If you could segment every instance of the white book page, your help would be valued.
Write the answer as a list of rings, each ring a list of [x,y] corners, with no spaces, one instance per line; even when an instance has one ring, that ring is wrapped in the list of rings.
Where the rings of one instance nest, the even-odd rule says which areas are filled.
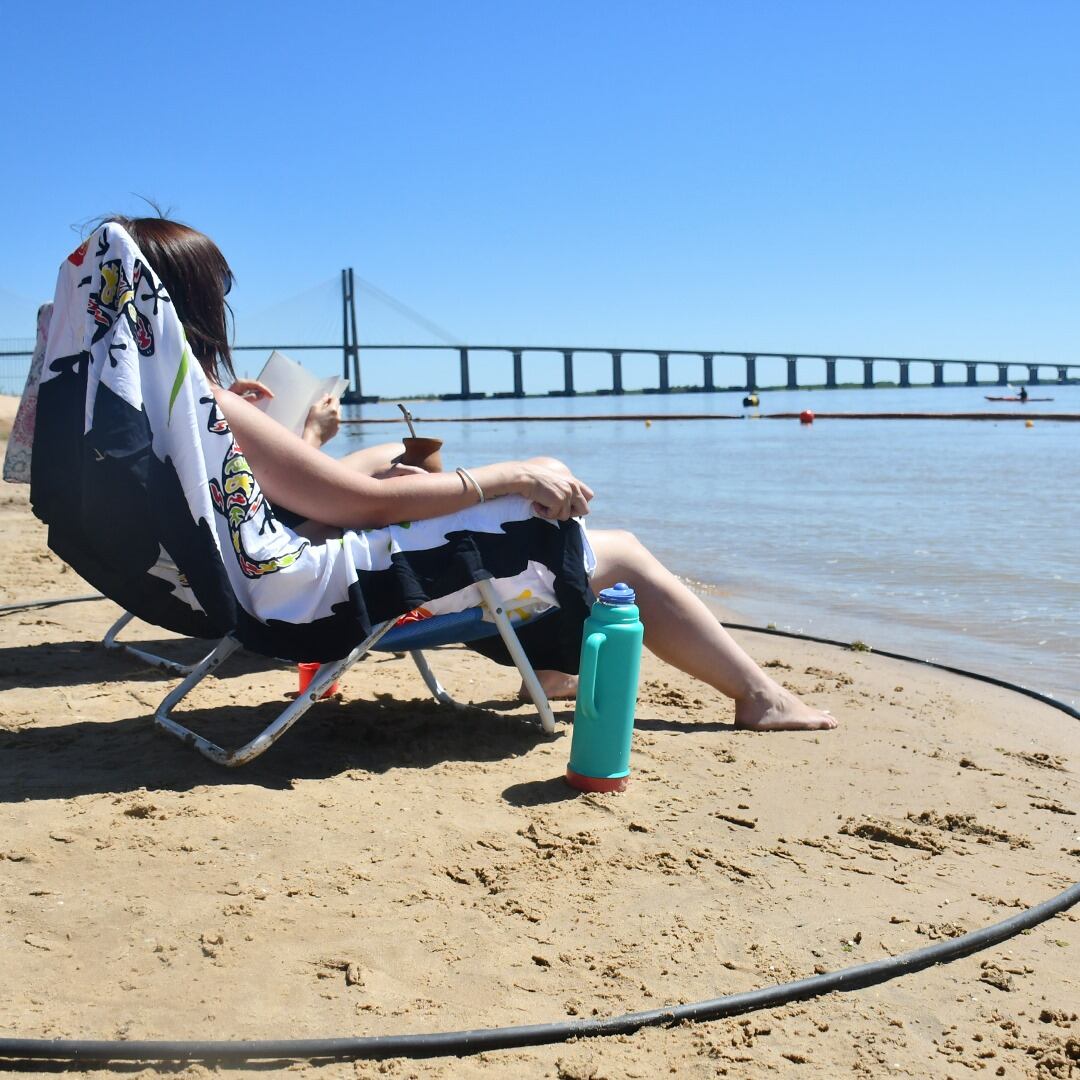
[[[337,376],[322,378],[314,375],[297,362],[274,349],[257,379],[270,389],[275,396],[271,399],[263,399],[255,403],[265,413],[297,434],[302,434],[307,415],[312,405],[327,395],[338,398],[348,385],[347,381]]]

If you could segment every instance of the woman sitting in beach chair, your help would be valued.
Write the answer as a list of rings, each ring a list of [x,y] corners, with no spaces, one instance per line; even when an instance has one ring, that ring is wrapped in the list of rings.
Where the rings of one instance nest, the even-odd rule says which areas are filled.
[[[252,385],[236,381],[231,362],[226,315],[232,273],[222,253],[207,236],[166,218],[114,218],[105,222],[91,240],[99,246],[100,283],[91,273],[77,284],[89,292],[89,310],[104,335],[124,319],[129,325],[109,347],[108,363],[130,360],[125,343],[145,357],[154,350],[154,322],[146,305],[171,304],[179,323],[182,358],[167,395],[168,412],[148,426],[157,452],[160,426],[183,422],[198,428],[205,447],[206,428],[232,434],[231,448],[209,486],[217,512],[229,525],[229,536],[242,573],[249,579],[285,579],[290,558],[316,562],[309,582],[329,580],[365,539],[365,532],[457,514],[508,495],[522,498],[503,502],[550,524],[536,540],[537,529],[515,520],[501,525],[500,546],[474,540],[455,549],[447,532],[448,560],[500,560],[509,536],[545,548],[544,564],[555,567],[553,591],[574,617],[539,621],[544,633],[560,639],[536,647],[538,666],[548,660],[541,680],[554,696],[572,696],[581,620],[587,608],[578,579],[597,590],[624,580],[634,585],[650,651],[734,699],[736,725],[754,730],[825,729],[837,724],[832,715],[808,706],[767,676],[735,642],[704,605],[629,532],[581,529],[577,522],[588,514],[593,491],[556,459],[540,458],[481,465],[446,473],[429,473],[395,463],[401,446],[375,447],[338,461],[314,446],[337,425],[326,404],[312,418],[310,442],[279,425],[244,397]],[[276,584],[278,618],[264,617],[257,631],[242,612],[232,611],[218,622],[244,621],[246,637],[271,655],[299,657],[300,649],[281,649],[275,633],[306,604],[320,613],[313,583],[303,596],[284,593],[284,585]],[[357,567],[342,602],[333,604],[333,615],[318,618],[323,643],[345,607],[378,607],[381,581]],[[250,559],[243,540],[257,530],[283,533],[269,557]],[[406,575],[436,580],[443,571],[420,567],[428,555],[415,550],[397,571],[395,590]],[[199,364],[213,394],[186,401],[188,356]],[[198,545],[203,515],[191,511],[197,528],[167,521],[179,544]],[[189,582],[190,570],[169,585],[177,598],[188,584],[201,602],[208,583]],[[110,259],[106,247],[123,241],[140,254],[132,263]],[[125,456],[124,435],[95,453],[118,461]],[[44,476],[45,462],[34,483],[49,496],[61,486],[61,478]],[[103,361],[96,377],[105,385],[114,376]],[[308,634],[304,650],[317,653],[320,641]],[[184,466],[165,455],[165,464],[181,475]],[[93,427],[109,431],[109,418],[99,421],[95,411]],[[162,486],[180,491],[169,472]],[[112,597],[139,613],[127,596]],[[107,397],[127,392],[119,383]],[[189,503],[202,496],[183,490]],[[152,370],[143,380],[165,378]],[[101,551],[80,557],[109,558]],[[181,565],[180,552],[168,552]]]

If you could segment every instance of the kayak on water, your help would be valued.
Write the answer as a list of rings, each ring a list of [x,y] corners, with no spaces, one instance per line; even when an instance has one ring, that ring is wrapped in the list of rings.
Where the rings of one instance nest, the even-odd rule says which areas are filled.
[[[984,395],[985,400],[992,401],[1017,402],[1023,402],[1027,401],[1034,402],[1054,401],[1054,397],[1032,397],[1022,398],[1019,396],[994,396]]]

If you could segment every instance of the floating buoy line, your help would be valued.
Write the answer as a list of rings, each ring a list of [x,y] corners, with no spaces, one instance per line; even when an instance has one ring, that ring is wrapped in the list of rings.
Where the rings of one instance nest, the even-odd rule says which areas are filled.
[[[418,424],[562,423],[569,422],[714,421],[756,419],[786,420],[799,419],[805,412],[820,420],[933,420],[958,421],[1028,421],[1079,422],[1080,414],[1058,413],[1014,413],[968,412],[931,413],[887,412],[867,413],[857,412],[827,413],[804,410],[801,412],[756,413],[751,414],[697,413],[655,413],[528,415],[424,416],[414,413],[412,419]],[[340,421],[342,425],[401,424],[399,417],[365,417],[343,416]]]

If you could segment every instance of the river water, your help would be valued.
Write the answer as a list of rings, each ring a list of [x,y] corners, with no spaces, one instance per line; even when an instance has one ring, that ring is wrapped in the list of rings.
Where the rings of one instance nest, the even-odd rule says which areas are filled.
[[[448,467],[548,453],[561,458],[596,490],[589,525],[631,528],[675,571],[742,621],[851,641],[1013,680],[1076,705],[1080,702],[1080,512],[1080,424],[1038,419],[1028,428],[1022,421],[818,420],[813,424],[753,417],[737,393],[412,402],[418,433],[443,437]],[[760,412],[1015,412],[1080,414],[1080,385],[1031,387],[1032,397],[1051,396],[1055,401],[1028,405],[988,403],[983,395],[1004,392],[994,387],[762,392]],[[336,454],[405,435],[404,425],[350,424],[330,446]],[[654,420],[532,422],[525,417],[646,414]],[[347,417],[370,419],[399,415],[392,403],[347,407]],[[662,419],[680,413],[746,413],[732,421]],[[491,418],[472,423],[453,422],[454,417]]]

